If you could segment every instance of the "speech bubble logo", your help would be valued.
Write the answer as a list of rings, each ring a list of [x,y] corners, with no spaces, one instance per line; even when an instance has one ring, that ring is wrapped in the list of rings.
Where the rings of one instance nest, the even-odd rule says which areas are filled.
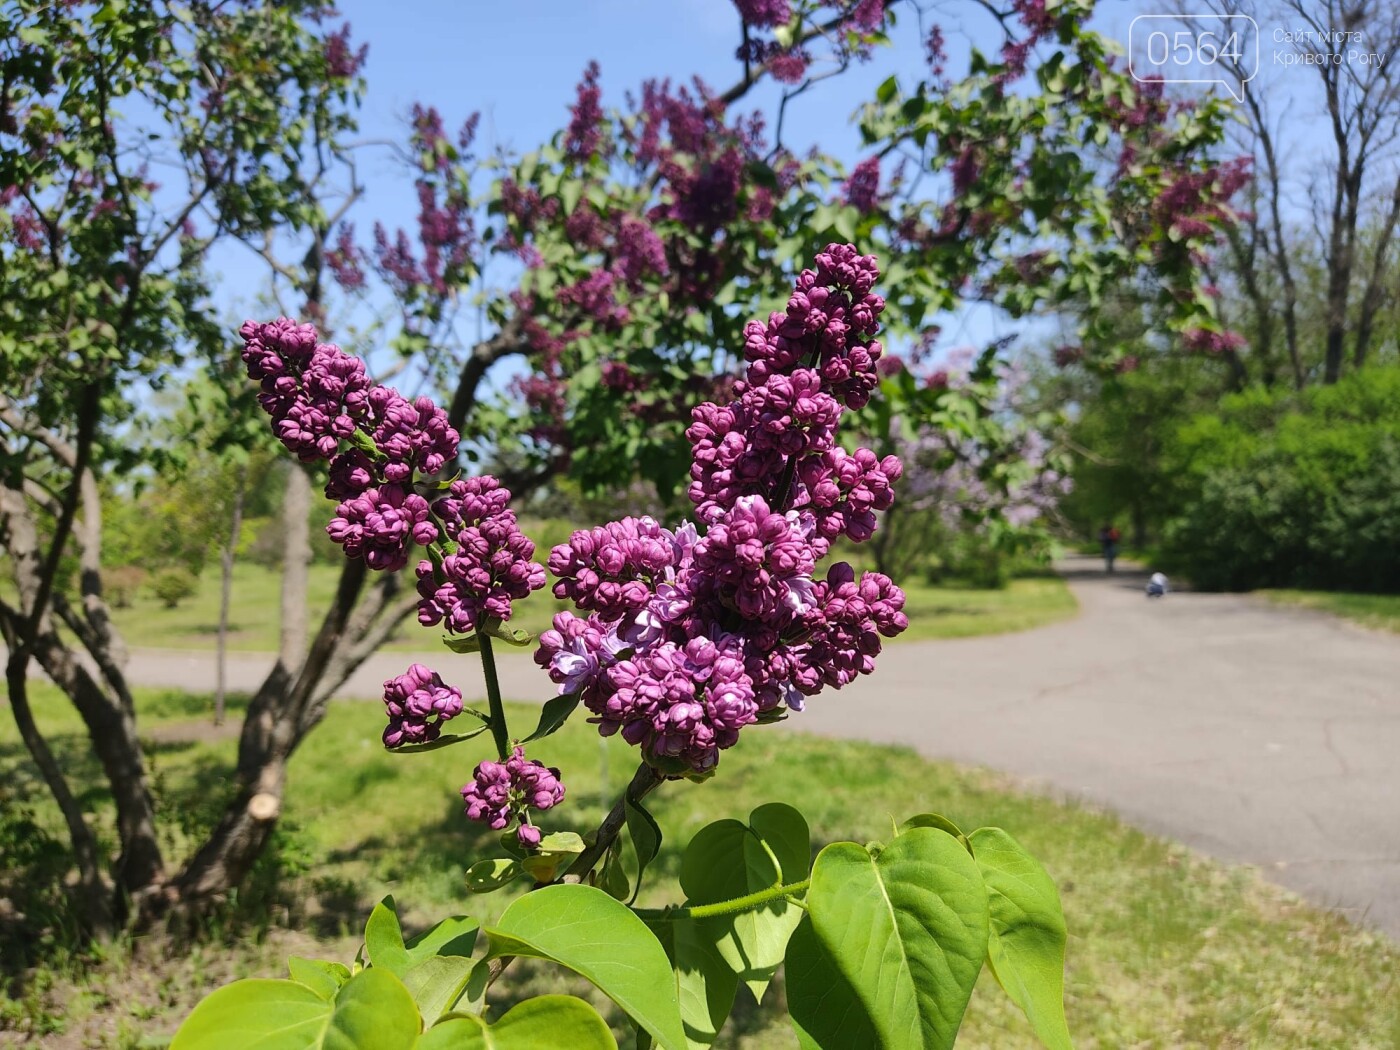
[[[1139,82],[1156,81],[1175,83],[1219,84],[1240,103],[1244,100],[1244,85],[1257,75],[1259,68],[1259,28],[1254,19],[1246,15],[1199,14],[1195,15],[1144,15],[1134,18],[1129,29],[1130,74]]]

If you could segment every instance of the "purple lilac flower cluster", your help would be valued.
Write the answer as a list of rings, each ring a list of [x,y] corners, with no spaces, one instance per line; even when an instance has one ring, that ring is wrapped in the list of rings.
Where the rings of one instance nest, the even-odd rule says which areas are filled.
[[[514,512],[506,508],[511,494],[490,475],[453,481],[446,495],[432,505],[457,548],[437,567],[427,558],[418,563],[419,623],[428,627],[441,623],[452,633],[471,634],[486,618],[510,619],[513,601],[527,598],[530,592],[542,588],[546,581],[543,567],[531,561],[535,546],[520,529]]]
[[[789,0],[734,0],[735,5],[744,21],[752,27],[769,28],[785,25],[792,19],[792,10]]]
[[[329,460],[328,497],[341,500],[326,532],[351,558],[362,558],[370,568],[393,571],[407,564],[411,544],[427,548],[430,556],[417,564],[420,623],[464,634],[476,631],[489,618],[509,620],[513,603],[545,585],[544,567],[531,561],[535,550],[508,506],[511,494],[492,476],[455,479],[433,503],[414,489],[415,481],[439,473],[457,458],[458,435],[444,412],[428,398],[407,399],[391,388],[376,385],[367,377],[363,361],[319,341],[315,327],[282,318],[269,323],[245,322],[241,329],[247,373],[261,384],[260,403],[273,419],[274,431],[285,446],[305,461]],[[462,789],[469,817],[503,829],[515,813],[523,819],[517,834],[522,845],[537,846],[541,832],[528,823],[527,809],[548,809],[564,797],[558,770],[525,760],[519,747],[504,763],[482,762],[473,782]],[[462,712],[462,695],[427,666],[415,664],[383,685],[388,722],[382,739],[389,748],[438,740],[442,724]]]
[[[383,697],[389,720],[383,734],[383,741],[387,747],[430,742],[439,738],[442,724],[462,712],[462,695],[456,688],[445,685],[439,675],[422,664],[414,663],[402,674],[385,682]]]
[[[274,433],[286,447],[304,461],[329,460],[328,497],[341,501],[326,532],[351,557],[363,557],[371,568],[393,572],[407,564],[410,542],[425,545],[439,538],[425,499],[413,491],[414,476],[432,476],[456,459],[459,438],[443,411],[426,397],[411,401],[392,388],[376,385],[366,375],[364,362],[331,344],[319,343],[315,327],[283,318],[267,323],[246,321],[239,331],[245,342],[243,356],[249,377],[260,382],[259,403],[272,418]]]
[[[863,214],[867,214],[875,210],[879,203],[880,179],[880,160],[878,156],[873,156],[857,163],[845,185],[846,202]]]
[[[473,780],[460,790],[469,819],[485,823],[494,830],[504,829],[517,814],[522,819],[515,833],[520,844],[528,848],[538,846],[541,839],[540,829],[529,822],[528,809],[547,810],[561,802],[565,794],[559,769],[545,766],[537,760],[526,760],[522,748],[516,745],[511,756],[503,762],[484,761],[476,767]]]
[[[341,500],[326,533],[352,557],[363,558],[370,568],[392,572],[407,565],[411,548],[446,541],[440,566],[427,559],[418,564],[419,618],[424,625],[445,624],[450,632],[471,633],[486,617],[510,618],[512,602],[545,585],[544,568],[530,560],[535,550],[507,506],[511,494],[490,476],[455,480],[434,504],[414,489],[415,479],[433,476],[456,460],[459,438],[443,410],[427,397],[408,400],[392,388],[376,385],[366,375],[363,362],[333,345],[318,342],[315,327],[282,318],[266,324],[247,321],[240,330],[245,342],[243,356],[250,377],[262,383],[258,401],[273,419],[277,437],[303,460],[329,460],[328,497]]]
[[[693,447],[690,496],[702,521],[715,522],[742,494],[761,495],[772,504],[781,491],[787,508],[809,512],[821,537],[829,541],[843,534],[858,542],[870,538],[877,512],[889,508],[893,499],[892,484],[902,473],[897,457],[879,457],[866,448],[850,454],[835,444],[835,425],[843,408],[863,408],[877,384],[882,345],[874,338],[885,300],[871,291],[878,273],[874,257],[862,256],[850,245],[832,245],[816,257],[816,268],[802,271],[785,312],[772,314],[766,325],[752,320],[745,328],[745,354],[749,364],[745,380],[736,385],[737,400],[725,406],[706,404],[696,409],[687,436]]]
[[[800,710],[808,697],[871,672],[882,641],[906,628],[903,593],[885,576],[836,564],[819,580],[815,569],[836,536],[867,540],[875,527],[874,513],[890,506],[901,463],[863,448],[850,453],[836,443],[841,412],[866,404],[877,381],[879,296],[872,294],[877,262],[848,245],[830,245],[799,278],[787,311],[746,329],[748,371],[729,404],[704,403],[694,410],[691,498],[701,523],[666,529],[650,518],[628,518],[574,534],[548,557],[556,596],[572,600],[587,617],[561,612],[535,655],[562,693],[577,693],[604,735],[618,733],[667,775],[707,774],[745,726],[779,717],[781,708]]]

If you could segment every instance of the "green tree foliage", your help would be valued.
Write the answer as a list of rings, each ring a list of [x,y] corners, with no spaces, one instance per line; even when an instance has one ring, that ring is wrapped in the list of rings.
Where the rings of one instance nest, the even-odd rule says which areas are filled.
[[[1193,416],[1174,431],[1166,452],[1166,478],[1171,504],[1163,530],[1163,555],[1201,587],[1225,589],[1284,586],[1389,592],[1400,590],[1400,366],[1374,366],[1342,377],[1334,386],[1310,388],[1300,393],[1273,393],[1256,389],[1224,399],[1218,410]]]

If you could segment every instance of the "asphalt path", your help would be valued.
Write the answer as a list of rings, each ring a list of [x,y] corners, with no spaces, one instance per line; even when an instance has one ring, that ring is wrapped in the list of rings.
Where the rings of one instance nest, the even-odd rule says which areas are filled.
[[[1317,612],[1276,607],[1248,596],[1177,593],[1149,601],[1136,571],[1107,576],[1093,559],[1069,558],[1061,567],[1082,609],[1075,619],[1020,634],[892,645],[882,654],[876,674],[838,693],[818,697],[785,725],[814,733],[912,746],[924,755],[1002,770],[1041,790],[1106,808],[1147,830],[1179,840],[1217,858],[1256,865],[1265,877],[1400,939],[1400,637],[1361,629]],[[215,680],[212,654],[138,649],[128,665],[132,683],[208,690]],[[553,689],[524,652],[499,656],[503,693],[510,698],[544,700]],[[416,655],[380,652],[373,657],[341,689],[343,697],[378,697],[383,680],[402,671]],[[228,666],[231,689],[256,688],[271,661],[265,654],[234,653]],[[480,692],[479,665],[438,651],[415,657],[447,671],[453,662],[478,677],[454,681],[466,693]]]

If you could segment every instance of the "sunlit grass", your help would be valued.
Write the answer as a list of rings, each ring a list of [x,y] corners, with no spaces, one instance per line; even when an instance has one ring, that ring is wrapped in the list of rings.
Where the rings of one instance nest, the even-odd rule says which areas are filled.
[[[932,586],[917,582],[901,584],[906,593],[905,610],[911,626],[898,640],[950,638],[1007,633],[1031,629],[1072,617],[1079,610],[1075,599],[1062,579],[1052,576],[1014,579],[1003,589],[969,589],[946,586]]]
[[[1258,592],[1273,602],[1315,609],[1337,615],[1366,627],[1400,633],[1400,594],[1374,594],[1286,589],[1271,589]]]

